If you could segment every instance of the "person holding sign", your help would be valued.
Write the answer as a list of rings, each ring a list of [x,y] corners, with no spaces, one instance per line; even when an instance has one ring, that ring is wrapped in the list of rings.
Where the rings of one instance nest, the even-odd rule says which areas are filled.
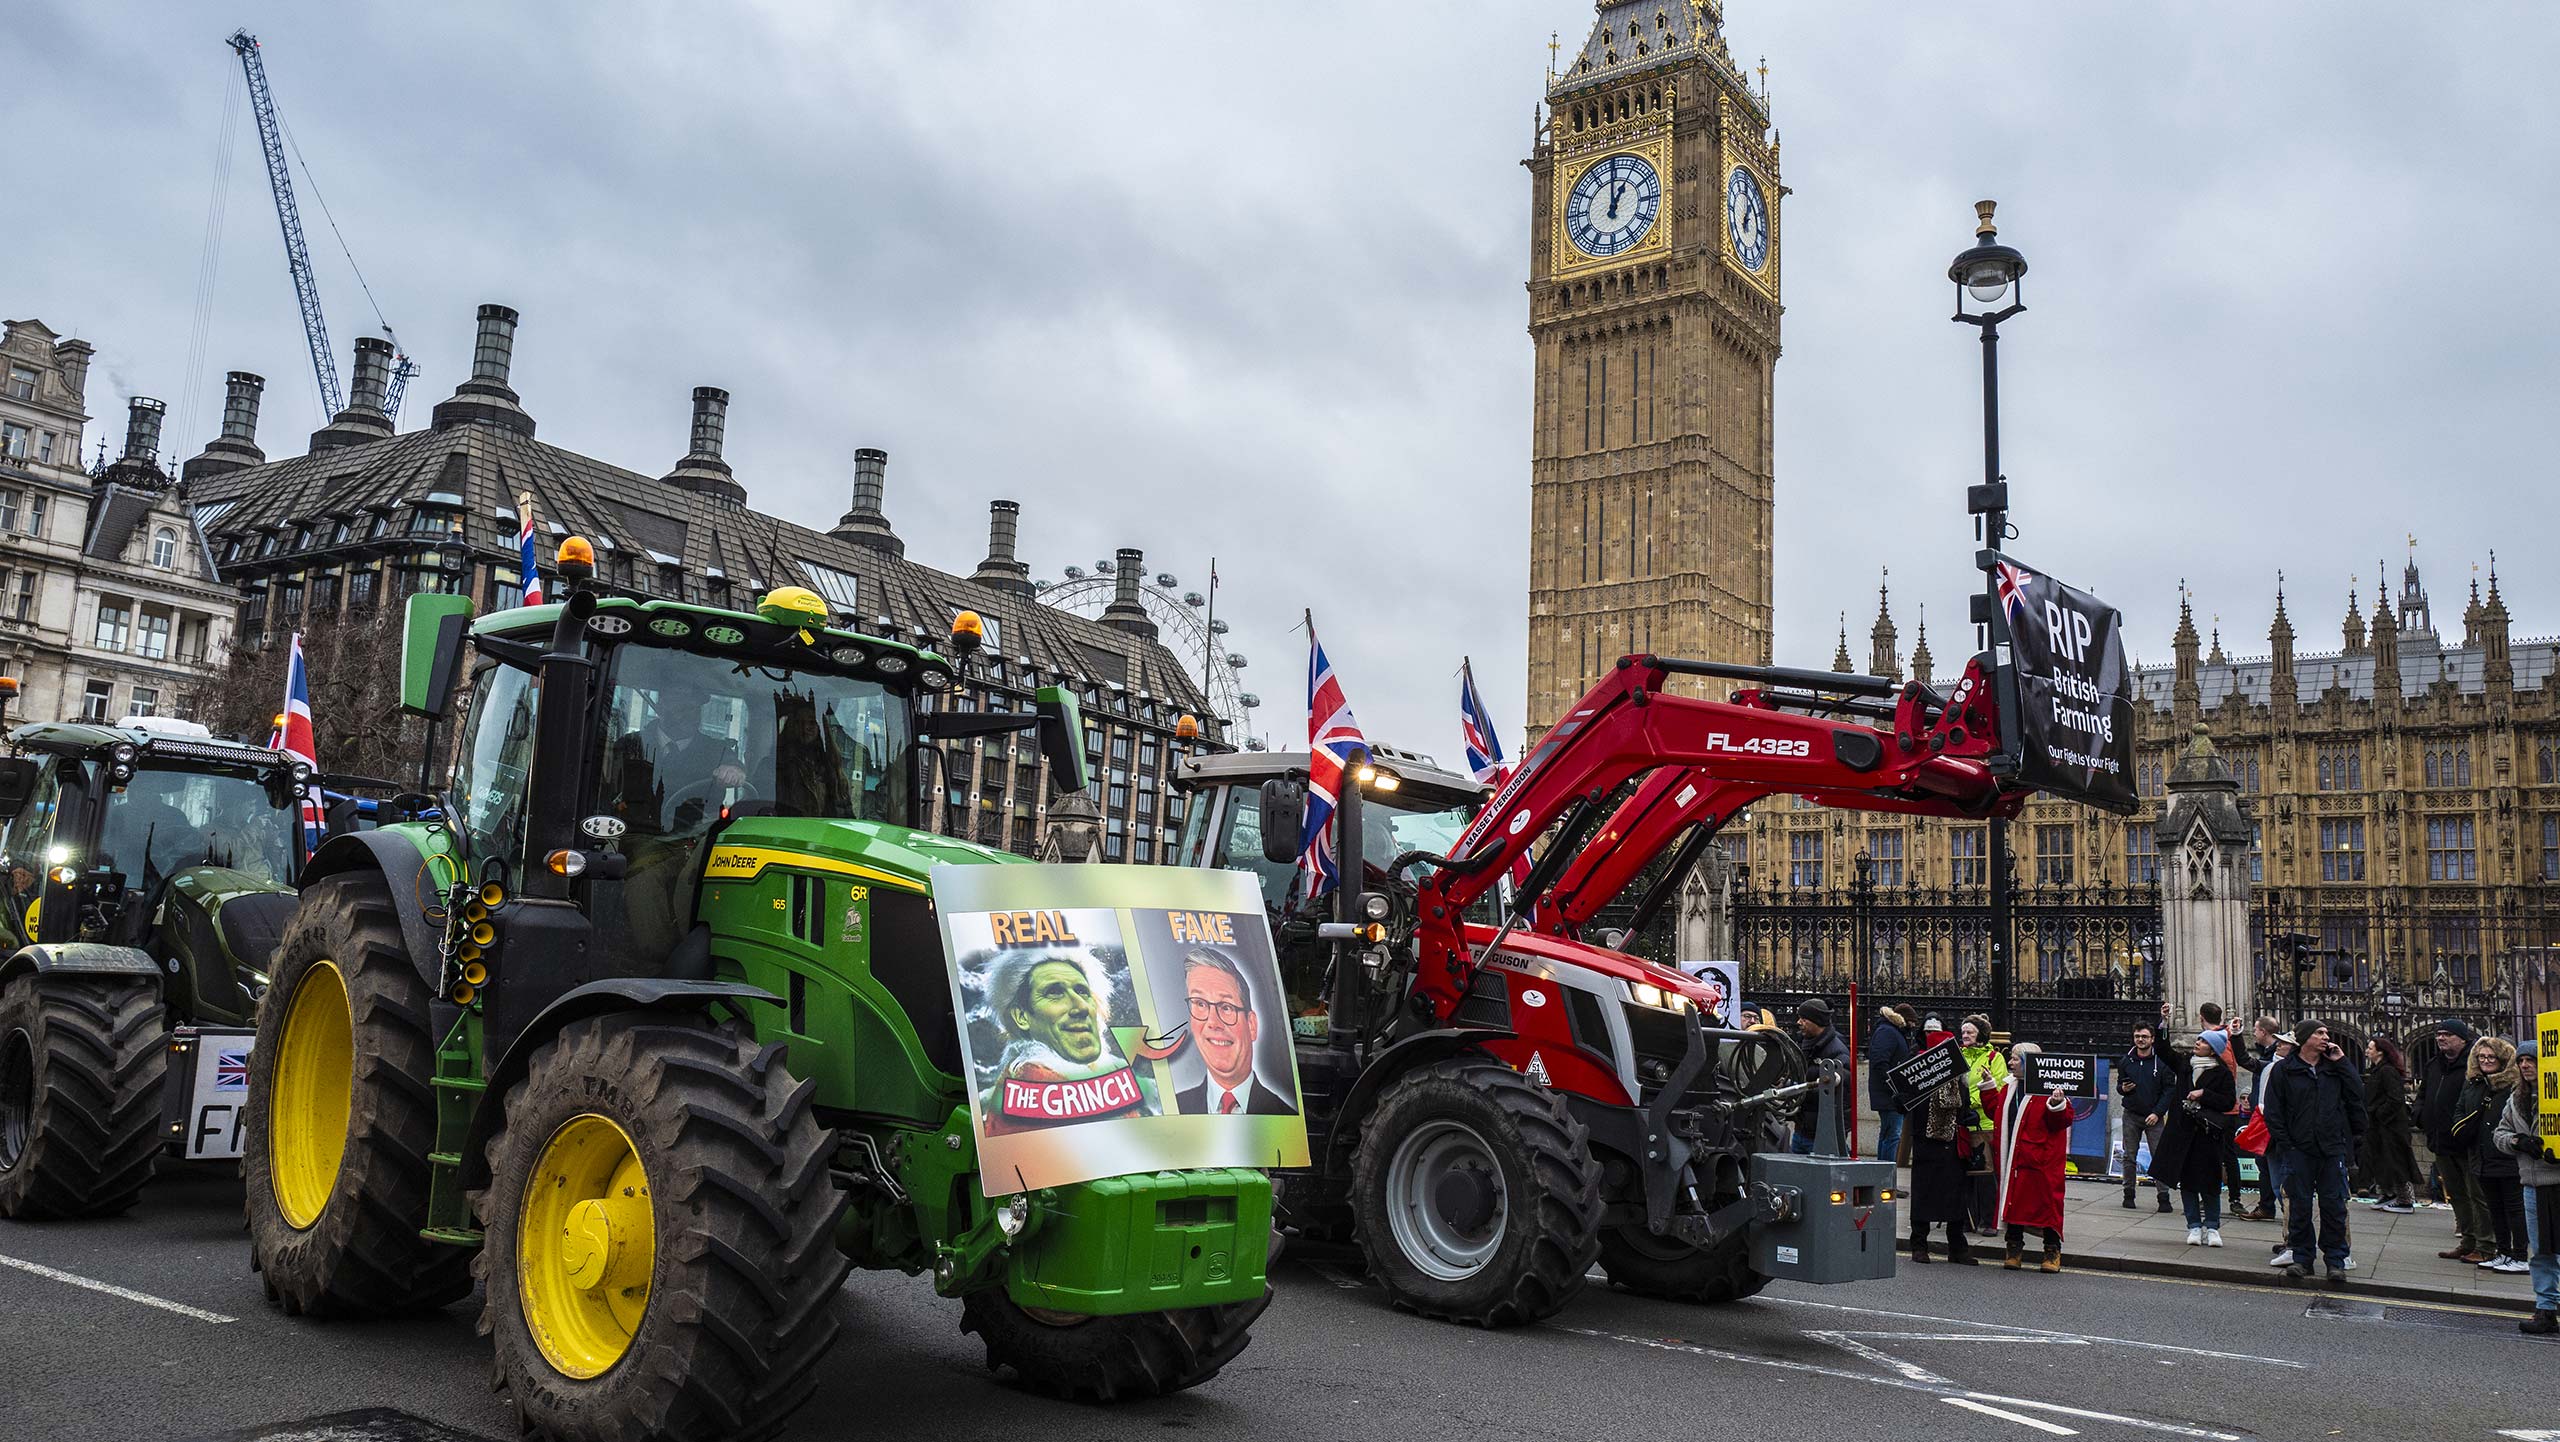
[[[2062,1232],[2069,1129],[2084,1116],[2068,1099],[2069,1083],[2056,1080],[2049,1089],[2038,1089],[2033,1067],[2042,1049],[2034,1043],[2018,1043],[2010,1053],[2011,1082],[1995,1098],[2000,1120],[1999,1215],[2006,1232],[2005,1269],[2021,1269],[2025,1232],[2031,1228],[2041,1233],[2043,1248],[2039,1270],[2050,1275],[2062,1271]]]
[[[2494,1148],[2516,1159],[2523,1189],[2527,1255],[2536,1306],[2532,1317],[2518,1325],[2526,1335],[2560,1335],[2560,1161],[2555,1161],[2537,1127],[2537,1099],[2545,1089],[2537,1041],[2529,1040],[2517,1047],[2518,1085],[2513,1088],[2493,1133]]]
[[[1958,1064],[1932,1089],[1913,1105],[1910,1141],[1912,1175],[1907,1200],[1911,1224],[1910,1253],[1914,1263],[1929,1263],[1931,1229],[1943,1223],[1948,1233],[1947,1261],[1962,1265],[1977,1265],[1969,1241],[1967,1221],[1971,1147],[1969,1123],[1979,1102],[1970,1090],[1965,1070]],[[1943,1029],[1925,1032],[1923,1054],[1954,1039]]]

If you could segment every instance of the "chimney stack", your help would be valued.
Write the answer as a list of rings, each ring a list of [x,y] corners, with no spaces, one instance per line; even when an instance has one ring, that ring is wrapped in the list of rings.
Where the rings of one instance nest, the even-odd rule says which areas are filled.
[[[1144,553],[1138,548],[1123,547],[1116,550],[1114,563],[1115,597],[1101,615],[1102,622],[1128,633],[1151,640],[1158,638],[1158,628],[1148,615],[1139,596],[1145,577]]]
[[[664,479],[681,488],[743,506],[746,494],[722,456],[729,393],[717,387],[698,386],[693,390],[690,450]]]
[[[161,432],[166,406],[160,400],[139,396],[130,399],[128,430],[122,457],[124,461],[156,466]]]
[[[535,433],[534,419],[522,408],[519,396],[509,387],[513,341],[519,317],[517,311],[497,303],[479,306],[471,376],[432,413],[432,425],[437,429],[472,423],[495,425],[529,437]]]
[[[903,556],[904,545],[889,523],[884,512],[886,452],[869,446],[855,451],[855,474],[851,508],[830,532],[853,543]]]
[[[255,442],[264,379],[250,372],[228,372],[220,435],[182,467],[182,480],[194,481],[264,463],[266,458]]]
[[[355,341],[351,388],[344,408],[310,439],[309,450],[316,452],[390,438],[395,433],[385,405],[394,347],[381,337],[364,336]]]
[[[1016,556],[1019,504],[1010,500],[995,500],[990,503],[989,544],[987,554],[971,577],[973,581],[991,588],[1026,597],[1036,594],[1030,580],[1028,567]]]

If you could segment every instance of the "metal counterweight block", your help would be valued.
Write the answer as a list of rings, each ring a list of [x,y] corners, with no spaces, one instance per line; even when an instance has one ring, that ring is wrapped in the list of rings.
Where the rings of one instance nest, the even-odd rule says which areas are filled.
[[[1824,1284],[1892,1277],[1897,1236],[1897,1178],[1892,1162],[1763,1152],[1751,1156],[1746,1172],[1754,1209],[1751,1244],[1753,1268],[1774,1278]]]

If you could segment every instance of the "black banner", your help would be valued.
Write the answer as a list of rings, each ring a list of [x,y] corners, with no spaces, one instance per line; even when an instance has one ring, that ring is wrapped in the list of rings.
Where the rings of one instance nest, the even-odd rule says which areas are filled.
[[[1922,1100],[1963,1069],[1964,1065],[1958,1041],[1950,1039],[1921,1051],[1886,1071],[1884,1076],[1888,1089],[1909,1109],[1916,1109]]]
[[[2022,1080],[2023,1089],[2030,1094],[2050,1094],[2057,1090],[2067,1097],[2094,1098],[2097,1094],[2097,1059],[2094,1055],[2036,1054],[2024,1058],[2025,1074]]]
[[[2019,779],[2050,794],[2127,814],[2136,809],[2133,722],[2133,682],[2122,645],[2120,614],[2098,598],[2003,557],[1995,574],[2010,650],[2011,685],[2001,694],[2006,747],[2017,761]]]

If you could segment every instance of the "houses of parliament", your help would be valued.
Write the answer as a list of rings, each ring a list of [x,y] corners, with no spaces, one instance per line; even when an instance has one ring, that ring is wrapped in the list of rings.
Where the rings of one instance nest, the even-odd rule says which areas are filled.
[[[1534,351],[1527,685],[1532,739],[1622,653],[1647,651],[1760,664],[1772,660],[1773,391],[1781,322],[1780,146],[1767,99],[1729,52],[1718,0],[1599,0],[1588,37],[1553,61],[1529,173],[1528,328]],[[2476,988],[2518,949],[2560,944],[2560,641],[2515,639],[2493,565],[2462,607],[2459,642],[2440,628],[2412,546],[2397,589],[2347,597],[2334,644],[2298,640],[2279,579],[2263,654],[2236,657],[2200,635],[2184,596],[2170,664],[2137,668],[2138,814],[2126,817],[2039,799],[2010,828],[2021,912],[2019,976],[2125,974],[2142,965],[2138,897],[2156,897],[2165,779],[2200,725],[2237,783],[2256,832],[2248,859],[2260,930],[2317,936],[2329,984],[2366,989],[2394,980]],[[1907,898],[1906,914],[1933,919],[1881,940],[1861,921],[1862,969],[1963,983],[1980,972],[1987,932],[1978,921],[1944,919],[1981,906],[1989,865],[1983,825],[1830,811],[1772,798],[1722,834],[1738,910],[1809,918],[1737,937],[1744,959],[1799,975],[1841,965],[1846,930],[1815,918],[1847,892]],[[1934,664],[1922,625],[1906,657],[1887,596],[1880,595],[1865,670],[1929,680]],[[2088,897],[2059,932],[2026,925],[2037,897]],[[1835,668],[1854,669],[1844,623]]]

